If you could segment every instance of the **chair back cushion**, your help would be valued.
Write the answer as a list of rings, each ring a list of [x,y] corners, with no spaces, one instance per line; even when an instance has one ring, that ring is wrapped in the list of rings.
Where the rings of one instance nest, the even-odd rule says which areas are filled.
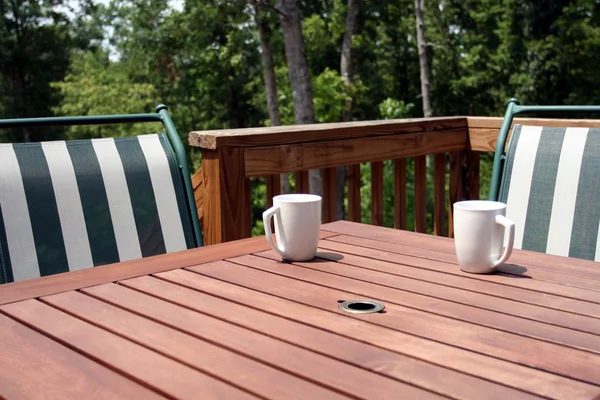
[[[600,128],[565,128],[515,125],[506,156],[499,200],[507,204],[507,217],[516,223],[515,240],[515,248],[518,248],[557,255],[600,261],[599,227],[600,223]]]
[[[182,250],[193,247],[193,234],[182,177],[166,134],[161,133],[134,137],[10,144],[0,144],[0,283],[10,282]]]

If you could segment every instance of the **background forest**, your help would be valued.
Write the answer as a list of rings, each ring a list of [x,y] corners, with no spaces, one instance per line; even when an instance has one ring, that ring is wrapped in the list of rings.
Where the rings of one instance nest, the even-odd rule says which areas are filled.
[[[525,104],[599,104],[600,0],[247,0],[102,0],[0,0],[0,118],[151,112],[158,103],[166,103],[185,144],[188,131],[311,122],[459,115],[502,115],[508,98],[517,97]],[[313,117],[295,114],[292,84],[298,66],[287,58],[284,15],[297,9],[312,92]],[[0,132],[0,142],[131,135],[142,133],[141,127],[131,126],[112,129],[83,127],[34,131],[22,130]],[[254,211],[259,214],[264,206],[264,186],[259,180],[253,184]],[[386,168],[386,203],[393,204],[391,170]],[[420,54],[427,62],[428,92],[422,88]],[[364,218],[368,221],[368,179],[364,178]],[[268,103],[266,71],[272,71],[273,93]],[[482,158],[482,193],[485,189],[486,157]],[[418,16],[422,18],[421,41],[417,36]],[[195,169],[201,164],[198,155],[191,153]],[[392,223],[391,215],[386,215],[386,226]]]

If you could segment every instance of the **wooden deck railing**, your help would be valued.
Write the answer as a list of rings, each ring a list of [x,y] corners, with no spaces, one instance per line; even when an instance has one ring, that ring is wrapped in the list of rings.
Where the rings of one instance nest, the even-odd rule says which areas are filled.
[[[407,195],[414,196],[414,225],[417,232],[427,232],[426,187],[427,179],[426,156],[433,155],[433,232],[438,235],[452,235],[452,217],[450,204],[463,199],[477,199],[479,195],[479,152],[493,152],[502,118],[486,117],[442,117],[438,118],[372,121],[190,132],[189,143],[202,149],[202,168],[194,175],[193,184],[196,194],[196,203],[202,219],[206,244],[213,244],[251,236],[251,215],[250,178],[267,177],[267,204],[280,191],[278,173],[295,173],[296,192],[308,193],[308,169],[323,169],[323,222],[333,221],[335,214],[335,166],[348,166],[348,200],[347,219],[359,222],[361,217],[360,190],[360,163],[371,163],[371,224],[382,225],[384,212],[383,183],[383,160],[394,160],[394,227],[406,230],[407,212]],[[571,126],[600,126],[599,121],[587,120],[522,119],[515,122],[534,125]],[[414,193],[406,193],[406,160],[414,157]]]

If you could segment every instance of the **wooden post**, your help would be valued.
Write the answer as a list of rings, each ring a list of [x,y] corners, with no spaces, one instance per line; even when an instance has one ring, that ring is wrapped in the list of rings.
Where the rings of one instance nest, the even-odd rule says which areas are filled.
[[[244,149],[240,148],[229,148],[225,147],[217,150],[202,149],[203,192],[204,212],[204,240],[206,245],[215,244],[228,241],[251,237],[251,219],[250,186],[249,178],[245,178]]]

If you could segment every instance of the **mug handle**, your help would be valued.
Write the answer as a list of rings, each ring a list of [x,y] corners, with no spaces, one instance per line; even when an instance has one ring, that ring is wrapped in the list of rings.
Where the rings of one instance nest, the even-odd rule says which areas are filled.
[[[281,256],[285,258],[286,239],[281,221],[280,208],[279,206],[274,206],[266,210],[263,214],[263,223],[267,241],[270,246]],[[271,229],[271,220],[276,213],[280,216],[276,220],[279,229],[280,235],[278,239],[280,243],[281,248],[277,245],[273,239],[273,233]]]
[[[507,218],[503,215],[495,215],[495,222],[505,227],[505,232],[508,236],[508,241],[503,253],[499,260],[496,261],[493,266],[495,268],[499,266],[507,260],[511,255],[514,243],[515,223]]]

